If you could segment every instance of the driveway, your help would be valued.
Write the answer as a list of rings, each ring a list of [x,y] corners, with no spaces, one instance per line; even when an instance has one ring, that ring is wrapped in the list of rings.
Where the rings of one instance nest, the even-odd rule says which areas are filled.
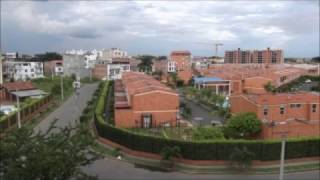
[[[199,104],[196,103],[185,98],[181,91],[182,90],[178,91],[180,97],[180,101],[185,102],[187,106],[191,109],[192,113],[191,122],[192,120],[193,124],[202,125],[211,125],[212,120],[213,121],[222,123],[224,119],[221,117],[214,115],[213,115],[206,109]]]

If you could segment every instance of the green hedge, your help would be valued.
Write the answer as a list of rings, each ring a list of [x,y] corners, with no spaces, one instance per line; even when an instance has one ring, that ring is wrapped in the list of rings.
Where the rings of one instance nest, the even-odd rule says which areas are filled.
[[[20,117],[22,122],[25,121],[25,118],[32,113],[33,113],[39,109],[39,107],[40,107],[48,102],[52,99],[52,95],[49,95],[45,97],[34,101],[20,108]],[[5,131],[9,128],[9,123],[11,127],[12,126],[16,124],[17,118],[17,111],[15,111],[6,116],[1,117],[0,120],[0,133],[4,132]]]
[[[180,147],[182,157],[186,159],[197,160],[229,160],[231,152],[237,147],[247,147],[249,151],[253,152],[255,155],[254,159],[263,161],[272,160],[280,160],[281,141],[243,140],[230,140],[208,141],[181,141],[139,134],[115,127],[106,123],[102,115],[105,103],[106,95],[108,92],[109,83],[105,82],[101,88],[100,95],[95,111],[94,120],[99,135],[114,142],[122,145],[133,150],[155,153],[159,154],[162,148],[166,146],[176,146]],[[320,138],[309,138],[307,139],[291,139],[286,142],[286,159],[320,156]]]

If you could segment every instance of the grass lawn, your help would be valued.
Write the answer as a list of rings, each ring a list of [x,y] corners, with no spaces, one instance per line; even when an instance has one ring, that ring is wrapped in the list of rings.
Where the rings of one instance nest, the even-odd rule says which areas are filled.
[[[39,89],[40,89],[48,93],[50,93],[54,95],[56,100],[58,96],[59,98],[60,96],[60,87],[61,81],[59,76],[54,76],[53,78],[49,77],[34,79],[32,81],[33,85]],[[73,80],[69,77],[65,77],[63,78],[64,96],[65,98],[69,97],[73,92],[74,91],[72,86]]]

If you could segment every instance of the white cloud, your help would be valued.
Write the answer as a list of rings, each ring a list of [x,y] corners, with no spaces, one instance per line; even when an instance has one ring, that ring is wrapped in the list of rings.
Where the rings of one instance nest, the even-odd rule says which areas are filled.
[[[162,40],[180,42],[181,44],[192,41],[209,43],[215,40],[231,42],[245,42],[249,39],[258,42],[263,42],[264,45],[273,44],[277,44],[277,46],[284,46],[293,39],[304,35],[317,34],[319,31],[319,8],[314,3],[310,3],[287,1],[235,1],[231,2],[227,1],[189,1],[185,2],[179,1],[122,1],[118,2],[114,1],[61,1],[37,2],[31,1],[9,2],[2,2],[1,20],[5,22],[9,22],[18,26],[23,30],[28,32],[81,39],[94,39],[104,41],[108,39],[114,39],[119,36],[122,39],[136,39],[143,38],[144,40],[150,38],[153,42],[155,37]]]

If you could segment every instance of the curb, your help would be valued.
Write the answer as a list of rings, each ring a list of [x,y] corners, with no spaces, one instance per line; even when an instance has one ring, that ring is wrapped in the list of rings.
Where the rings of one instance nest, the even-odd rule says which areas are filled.
[[[232,170],[226,166],[221,165],[205,166],[201,166],[191,165],[184,163],[179,162],[175,162],[174,169],[173,167],[172,171],[180,172],[188,174],[223,174],[227,173],[234,174],[255,174],[259,175],[268,174],[275,174],[279,173],[279,165],[269,165],[254,167],[249,171],[238,171]],[[131,155],[122,151],[121,150],[122,156],[122,161],[132,164],[143,166],[149,168],[156,169],[160,171],[169,171],[161,167],[160,160],[159,160]],[[285,173],[303,172],[308,171],[320,170],[320,161],[310,161],[306,163],[297,162],[299,163],[294,163],[286,164],[285,169]],[[98,145],[106,149],[111,150],[113,149],[113,146],[104,143],[97,139],[96,141]],[[120,160],[115,157],[109,154],[100,152],[99,153],[106,157],[111,158],[115,160]],[[94,134],[97,138],[101,137],[97,134],[94,125],[92,122],[93,127],[92,128]]]

